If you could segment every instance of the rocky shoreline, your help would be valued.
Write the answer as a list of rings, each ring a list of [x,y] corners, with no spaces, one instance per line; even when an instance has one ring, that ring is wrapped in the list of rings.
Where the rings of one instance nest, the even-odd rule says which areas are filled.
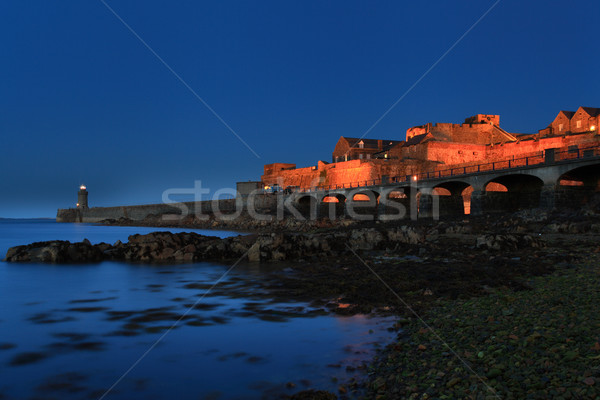
[[[569,361],[568,384],[562,381],[564,375],[544,375],[535,368],[539,353],[556,366],[547,354],[550,343],[526,338],[545,334],[544,322],[534,319],[543,311],[543,304],[533,301],[545,286],[558,282],[560,290],[543,292],[546,304],[568,302],[570,285],[578,285],[585,294],[597,282],[590,278],[597,274],[600,231],[600,216],[590,211],[551,213],[537,210],[507,215],[445,221],[420,221],[413,223],[355,225],[341,221],[333,228],[325,222],[303,228],[294,233],[277,232],[243,235],[222,239],[190,233],[157,232],[146,235],[132,235],[126,243],[44,242],[10,248],[5,259],[12,262],[82,263],[109,260],[150,263],[171,263],[213,261],[231,264],[238,261],[246,263],[269,263],[275,267],[285,265],[285,273],[275,268],[270,278],[264,280],[264,292],[273,297],[309,300],[314,306],[342,315],[374,312],[398,315],[399,337],[370,365],[367,382],[352,381],[340,385],[338,397],[346,398],[368,390],[368,398],[484,398],[495,395],[488,390],[489,385],[503,398],[541,398],[546,394],[575,398],[596,393],[600,376],[591,364],[597,355],[584,349],[589,343],[581,344],[575,358]],[[472,373],[429,332],[413,311],[443,335],[444,340],[461,349],[460,355],[477,373]],[[514,352],[523,346],[533,362],[501,356],[501,352]],[[568,339],[577,326],[564,319],[557,327]],[[527,376],[521,374],[516,387],[509,382],[519,367],[527,366]],[[558,348],[559,357],[571,357],[571,341]],[[589,341],[598,336],[598,327],[589,327]],[[582,296],[582,310],[589,309],[590,296]],[[509,327],[511,308],[514,314],[525,312]],[[297,394],[294,398],[315,398],[317,392]],[[586,286],[579,281],[583,273],[588,277]],[[523,299],[511,306],[509,298]],[[491,337],[503,337],[499,346]],[[335,398],[334,394],[320,393],[325,398]],[[473,348],[460,348],[462,342]],[[504,328],[496,329],[496,322]]]

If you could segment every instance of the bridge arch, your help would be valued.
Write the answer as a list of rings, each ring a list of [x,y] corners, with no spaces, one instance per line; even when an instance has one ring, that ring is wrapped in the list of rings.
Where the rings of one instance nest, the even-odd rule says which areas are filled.
[[[556,184],[556,188],[555,199],[558,206],[565,207],[579,207],[590,202],[595,195],[599,191],[600,185],[600,164],[585,165],[587,166],[577,167],[569,170],[560,175]]]
[[[347,200],[345,193],[333,192],[325,192],[321,197],[319,205],[319,215],[323,216],[327,215],[329,219],[334,220],[340,217],[342,217],[345,213],[346,202]]]
[[[540,207],[540,200],[541,192],[544,182],[540,177],[528,174],[507,174],[497,176],[487,181],[484,186],[486,189],[484,199],[482,206],[485,211],[515,211],[521,209]]]
[[[346,192],[346,208],[351,216],[354,218],[364,218],[365,220],[373,218],[377,215],[380,195],[379,191],[367,188],[356,188]]]
[[[432,190],[432,194],[437,196],[439,210],[437,212],[441,215],[461,215],[468,214],[470,210],[470,194],[473,190],[471,185],[467,182],[461,181],[446,181],[434,186]],[[470,187],[471,191],[467,191]]]
[[[599,179],[600,175],[600,163],[574,168],[569,170],[565,172],[559,176],[557,184],[561,185],[578,186],[598,186]],[[581,182],[581,184],[573,184],[569,182]]]
[[[311,220],[316,219],[318,215],[318,208],[319,202],[316,194],[308,193],[299,194],[295,201],[297,211],[305,218]]]
[[[444,190],[450,192],[450,195],[461,195],[464,190],[465,189],[470,186],[471,186],[470,183],[462,181],[447,181],[436,185],[434,188],[435,189],[439,188]]]

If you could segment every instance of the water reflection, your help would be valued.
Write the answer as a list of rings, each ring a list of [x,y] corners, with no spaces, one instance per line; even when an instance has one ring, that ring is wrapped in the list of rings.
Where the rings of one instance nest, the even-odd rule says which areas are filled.
[[[238,266],[213,290],[206,292],[226,270],[227,266],[205,263],[165,266],[104,262],[93,265],[70,265],[0,264],[0,329],[3,333],[0,342],[0,394],[8,398],[56,398],[67,399],[98,398],[167,331],[166,336],[115,388],[105,399],[160,398],[257,398],[313,388],[336,391],[340,382],[354,375],[363,362],[371,357],[376,343],[386,343],[393,336],[386,330],[393,322],[380,318],[331,316],[322,309],[306,303],[272,298],[262,291],[260,282],[275,266]],[[30,236],[19,243],[58,238],[62,239],[74,233],[71,224],[42,224],[41,232],[30,228]],[[97,226],[77,226],[77,234],[93,240],[114,242],[118,238],[113,231],[98,233]],[[1,224],[0,229],[0,247],[8,247],[15,239],[10,230],[23,232],[24,228]]]

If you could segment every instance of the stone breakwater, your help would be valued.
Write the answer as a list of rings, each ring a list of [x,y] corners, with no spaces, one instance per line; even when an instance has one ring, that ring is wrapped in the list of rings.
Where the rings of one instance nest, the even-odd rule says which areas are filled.
[[[71,263],[96,262],[107,260],[158,263],[173,263],[207,261],[225,261],[243,259],[252,262],[277,262],[282,261],[323,260],[350,254],[354,251],[395,250],[401,245],[420,245],[424,247],[435,243],[440,233],[438,228],[409,226],[401,226],[387,229],[367,228],[342,231],[331,231],[319,233],[277,233],[240,236],[221,239],[217,237],[200,235],[195,233],[184,233],[156,232],[144,235],[131,235],[126,243],[118,241],[113,244],[102,243],[92,244],[87,240],[75,243],[64,241],[39,242],[10,248],[4,261],[15,262]],[[466,240],[472,242],[473,247],[498,250],[541,246],[540,240],[527,234],[470,235]]]

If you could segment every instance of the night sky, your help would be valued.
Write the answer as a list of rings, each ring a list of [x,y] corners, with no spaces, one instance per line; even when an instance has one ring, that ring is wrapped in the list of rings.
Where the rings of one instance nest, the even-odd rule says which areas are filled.
[[[0,3],[0,98],[1,176],[0,217],[54,217],[58,208],[74,207],[79,184],[88,185],[91,206],[159,203],[164,189],[193,187],[195,179],[212,190],[234,186],[236,181],[260,179],[264,163],[291,162],[301,167],[315,165],[318,160],[330,161],[332,149],[340,136],[360,137],[422,77],[421,81],[366,135],[370,138],[404,139],[406,128],[430,122],[459,122],[476,113],[500,114],[502,127],[511,132],[531,133],[547,126],[561,109],[575,110],[580,106],[600,107],[600,53],[598,49],[600,1],[520,1],[456,0],[368,2],[272,1],[251,2],[147,1],[105,1],[166,64],[168,68],[99,0],[28,1],[4,0]],[[211,107],[231,129],[221,122],[198,97]],[[251,151],[231,130],[246,142]]]

